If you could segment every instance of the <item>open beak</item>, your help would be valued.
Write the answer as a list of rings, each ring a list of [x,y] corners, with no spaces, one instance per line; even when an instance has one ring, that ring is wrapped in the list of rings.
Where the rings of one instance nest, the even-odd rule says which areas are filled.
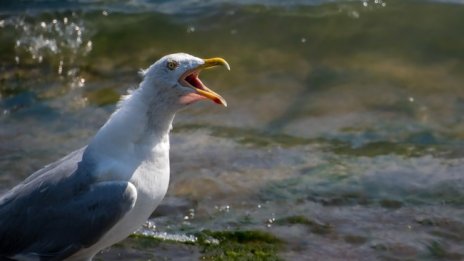
[[[222,58],[211,58],[209,59],[203,59],[204,63],[195,68],[189,70],[182,75],[179,80],[182,85],[189,87],[195,90],[197,94],[202,96],[226,107],[227,107],[227,103],[224,98],[204,85],[200,79],[199,80],[199,75],[202,70],[210,68],[217,66],[225,66],[230,71],[230,65]]]

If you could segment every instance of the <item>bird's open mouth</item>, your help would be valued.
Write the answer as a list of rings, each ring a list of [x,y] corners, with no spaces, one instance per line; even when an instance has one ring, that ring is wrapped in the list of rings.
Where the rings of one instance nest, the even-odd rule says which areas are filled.
[[[222,104],[223,106],[227,106],[227,103],[224,98],[204,85],[202,81],[200,80],[199,75],[202,70],[205,69],[221,65],[225,67],[230,70],[230,66],[228,64],[224,59],[220,58],[213,58],[209,59],[205,59],[203,64],[193,69],[186,72],[180,77],[179,81],[183,86],[193,88],[196,92],[196,93],[200,95],[213,101],[218,104]]]
[[[199,78],[199,71],[193,71],[183,78],[184,81],[191,87],[193,87],[197,89],[205,90],[205,86],[201,81]]]

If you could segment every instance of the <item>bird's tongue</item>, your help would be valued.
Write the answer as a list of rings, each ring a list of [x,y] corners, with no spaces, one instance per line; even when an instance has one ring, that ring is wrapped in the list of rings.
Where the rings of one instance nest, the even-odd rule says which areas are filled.
[[[198,89],[200,89],[204,90],[206,88],[204,88],[205,86],[204,85],[198,77],[198,75],[196,74],[190,74],[184,79],[193,86]]]
[[[205,86],[199,78],[197,73],[193,73],[185,77],[185,82],[186,81],[195,88],[197,93],[204,97],[209,99],[215,102],[215,103],[227,106],[226,102],[221,96]]]

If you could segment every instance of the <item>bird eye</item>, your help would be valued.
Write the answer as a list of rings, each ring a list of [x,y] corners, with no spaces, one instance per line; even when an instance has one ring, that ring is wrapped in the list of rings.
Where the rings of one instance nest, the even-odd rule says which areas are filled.
[[[167,68],[171,70],[173,70],[177,68],[178,67],[178,63],[176,61],[170,60],[167,62]]]

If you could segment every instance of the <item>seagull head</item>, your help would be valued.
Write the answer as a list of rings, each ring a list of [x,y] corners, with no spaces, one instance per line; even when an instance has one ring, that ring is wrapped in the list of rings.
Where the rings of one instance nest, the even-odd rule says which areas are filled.
[[[148,88],[156,88],[156,92],[158,97],[178,107],[183,107],[199,100],[208,99],[220,105],[227,106],[225,99],[220,95],[210,89],[200,80],[199,75],[202,70],[218,66],[223,66],[230,70],[229,64],[222,58],[215,58],[203,59],[184,53],[177,53],[164,56],[144,71],[144,81],[149,84]]]

